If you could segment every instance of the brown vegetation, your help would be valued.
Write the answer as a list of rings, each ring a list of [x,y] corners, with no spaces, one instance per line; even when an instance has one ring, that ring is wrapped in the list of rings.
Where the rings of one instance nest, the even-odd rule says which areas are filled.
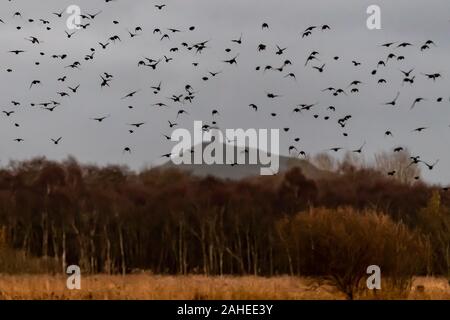
[[[302,213],[290,219],[286,219],[279,224],[279,231],[281,238],[285,239],[286,251],[289,258],[291,274],[299,274],[319,277],[337,288],[346,295],[349,299],[353,299],[357,293],[367,290],[366,284],[363,280],[367,278],[367,267],[371,265],[378,265],[382,271],[383,278],[387,279],[384,285],[388,287],[390,291],[405,292],[409,290],[414,275],[421,271],[425,265],[427,248],[419,233],[409,231],[407,227],[401,223],[394,223],[388,216],[369,211],[365,212],[357,212],[350,208],[337,209],[339,210],[319,209],[312,209],[307,213]]]
[[[341,164],[329,177],[316,180],[307,179],[297,167],[282,175],[238,181],[227,181],[211,177],[201,178],[173,169],[153,169],[135,173],[120,167],[81,166],[73,158],[61,163],[36,159],[28,162],[14,163],[0,171],[0,257],[0,273],[45,273],[64,272],[67,265],[74,264],[81,266],[83,274],[128,274],[138,270],[148,270],[154,274],[169,275],[201,274],[206,276],[227,275],[278,277],[284,275],[312,277],[328,281],[351,298],[358,294],[364,269],[371,264],[379,265],[391,281],[393,288],[408,291],[413,275],[449,276],[450,196],[439,188],[428,186],[418,181],[414,183],[393,179],[374,169],[357,167],[350,163]]]
[[[317,285],[309,279],[285,276],[281,277],[267,278],[250,276],[238,277],[225,276],[221,277],[189,276],[161,276],[141,274],[122,276],[95,275],[82,277],[81,290],[68,290],[65,286],[66,278],[62,276],[27,275],[15,276],[0,276],[0,299],[14,300],[21,299],[47,299],[64,300],[68,299],[89,300],[126,300],[130,299],[149,300],[261,300],[269,299],[280,300],[325,300],[346,299],[345,295],[333,287],[327,284]],[[416,278],[406,299],[435,299],[450,300],[450,288],[445,279],[433,278]],[[383,290],[377,293],[367,292],[356,297],[360,299],[405,299],[405,295],[397,296],[397,292]]]

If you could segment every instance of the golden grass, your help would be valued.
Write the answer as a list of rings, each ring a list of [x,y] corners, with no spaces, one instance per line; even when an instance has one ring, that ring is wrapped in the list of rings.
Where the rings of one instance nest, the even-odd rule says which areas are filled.
[[[194,276],[159,276],[143,274],[139,275],[116,276],[102,275],[87,276],[82,278],[82,289],[71,291],[66,288],[66,278],[62,276],[30,275],[20,275],[14,276],[0,275],[0,299],[27,299],[54,299],[63,300],[67,299],[88,300],[120,300],[127,299],[150,300],[154,299],[163,300],[179,299],[184,300],[202,299],[209,300],[233,300],[242,299],[247,300],[262,299],[291,300],[344,299],[344,296],[333,288],[328,286],[314,286],[309,279],[290,277],[282,277],[268,278],[245,276],[247,277],[216,277]],[[408,297],[410,299],[441,299],[450,300],[450,288],[447,279],[425,278],[417,278],[414,283],[413,288]],[[378,296],[378,298],[396,298],[383,291]]]

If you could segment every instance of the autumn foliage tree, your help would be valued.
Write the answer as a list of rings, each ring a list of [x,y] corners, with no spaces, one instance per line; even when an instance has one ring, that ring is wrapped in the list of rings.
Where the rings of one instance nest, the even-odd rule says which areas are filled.
[[[413,276],[422,270],[426,248],[419,234],[410,230],[403,224],[394,222],[388,216],[372,211],[358,212],[351,208],[329,209],[323,209],[319,208],[300,213],[292,218],[281,221],[278,227],[284,238],[288,255],[287,260],[293,264],[292,268],[297,275],[316,276],[333,285],[346,295],[349,299],[353,299],[359,293],[367,289],[365,282],[367,267],[373,265],[380,266],[384,278],[399,291],[404,291],[410,286]]]

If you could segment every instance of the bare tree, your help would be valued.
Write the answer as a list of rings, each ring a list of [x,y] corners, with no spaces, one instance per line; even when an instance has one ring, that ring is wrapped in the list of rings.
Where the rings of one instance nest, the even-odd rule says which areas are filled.
[[[391,173],[392,177],[405,184],[411,184],[419,177],[421,173],[420,168],[417,163],[414,162],[410,153],[407,149],[397,152],[385,152],[379,153],[375,155],[375,168],[379,171],[385,174]]]

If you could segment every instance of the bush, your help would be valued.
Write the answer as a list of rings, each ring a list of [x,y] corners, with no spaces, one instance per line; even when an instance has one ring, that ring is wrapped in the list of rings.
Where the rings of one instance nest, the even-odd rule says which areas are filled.
[[[27,256],[24,252],[10,249],[8,248],[0,248],[0,274],[49,274],[47,273],[53,274],[57,273],[58,269],[56,261],[52,258],[46,258],[48,259],[32,257]]]
[[[43,259],[45,258],[37,258],[28,256],[22,251],[14,250],[8,247],[6,241],[6,233],[4,229],[0,227],[0,274],[15,274],[19,273],[28,274],[37,274],[56,273],[57,269],[57,265],[55,259],[51,258]]]
[[[366,272],[368,266],[375,265],[380,266],[384,286],[400,292],[406,292],[410,287],[413,276],[423,269],[425,258],[426,247],[418,233],[410,231],[404,224],[393,222],[388,216],[371,211],[358,212],[350,208],[338,209],[312,209],[306,213],[301,213],[291,219],[286,219],[279,224],[279,232],[285,245],[292,270],[296,269],[298,275],[317,276],[321,279],[333,285],[350,299],[366,290],[364,279],[368,276]]]
[[[441,194],[436,190],[432,195],[426,207],[420,210],[418,217],[419,219],[418,227],[421,233],[423,233],[430,245],[430,250],[428,255],[427,268],[427,274],[432,275],[445,275],[450,281],[450,210],[441,204]]]

